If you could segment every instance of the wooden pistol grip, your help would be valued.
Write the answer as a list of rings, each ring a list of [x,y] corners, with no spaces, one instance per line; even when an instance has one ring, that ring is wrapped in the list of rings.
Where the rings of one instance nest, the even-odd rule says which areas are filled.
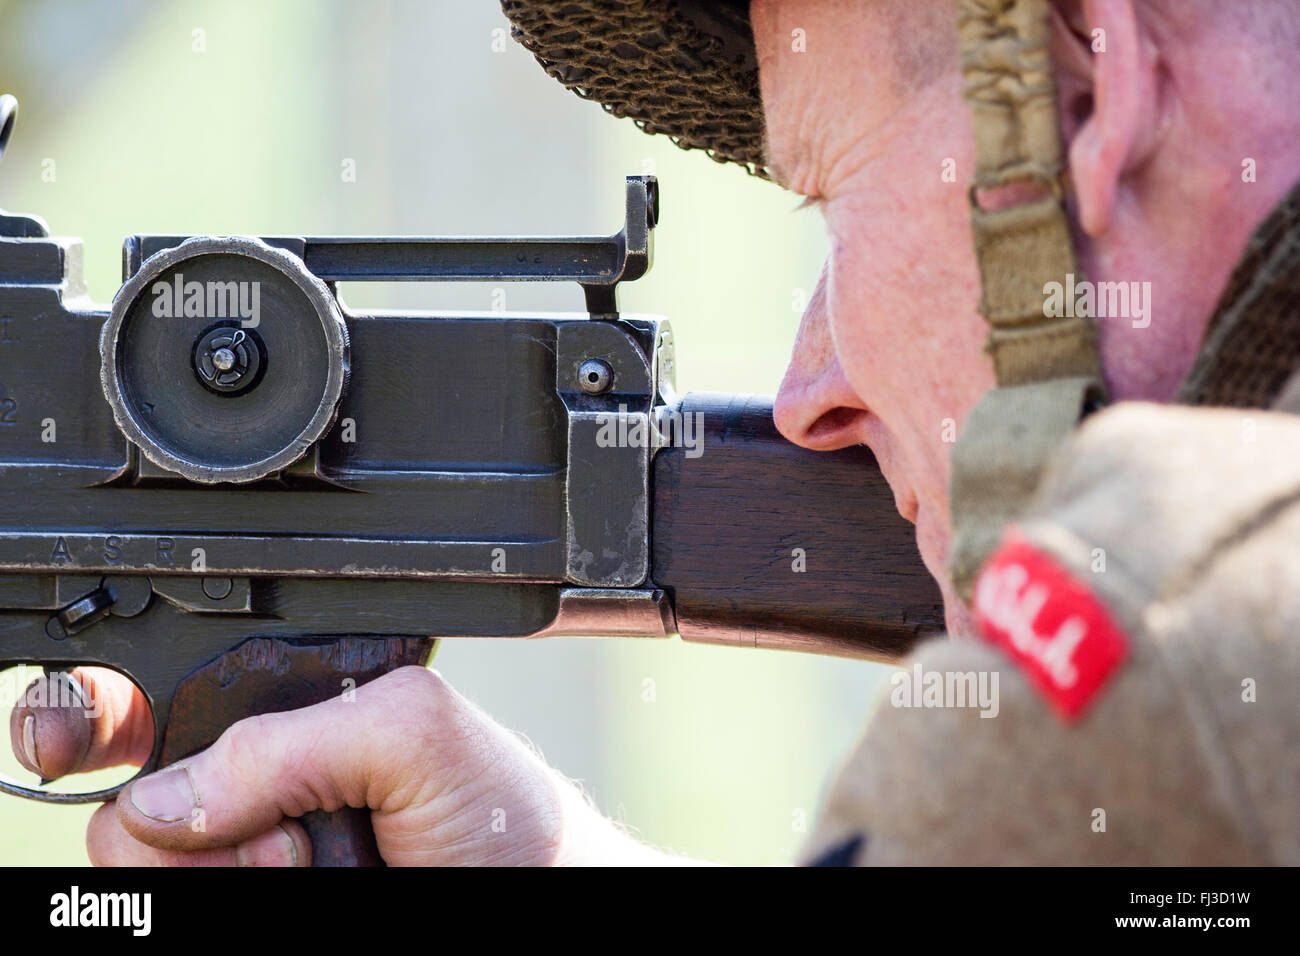
[[[245,717],[296,709],[336,697],[400,667],[427,664],[437,642],[429,638],[343,637],[323,638],[250,638],[187,676],[177,688],[170,705],[159,763],[160,768],[211,745],[227,727]],[[346,807],[333,812],[313,811],[299,819],[312,841],[314,866],[382,866],[367,808]]]
[[[371,822],[369,809],[348,807],[335,811],[311,811],[299,819],[310,838],[313,850],[312,863],[313,867],[377,867],[385,865],[378,848]]]

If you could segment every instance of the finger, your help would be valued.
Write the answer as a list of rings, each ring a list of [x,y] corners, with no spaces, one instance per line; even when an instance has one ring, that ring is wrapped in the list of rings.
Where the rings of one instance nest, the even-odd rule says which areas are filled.
[[[24,768],[48,779],[70,772],[82,762],[90,745],[92,734],[90,721],[87,717],[86,695],[81,684],[66,673],[58,672],[38,677],[28,685],[10,715],[11,745],[18,760]]]
[[[432,776],[432,766],[419,766],[431,757],[417,742],[430,722],[430,703],[447,690],[439,677],[423,668],[407,666],[369,683],[352,694],[298,710],[247,718],[230,727],[210,748],[126,786],[116,802],[118,816],[126,830],[140,840],[167,851],[232,845],[265,831],[285,817],[296,817],[318,808],[331,811],[346,807],[379,806],[401,781]],[[200,811],[205,823],[201,830],[190,825]]]
[[[68,774],[124,765],[142,766],[153,749],[154,731],[151,712],[142,692],[127,677],[109,669],[88,667],[42,676],[31,683],[10,714],[11,745],[20,764],[48,781]]]
[[[235,846],[193,850],[162,850],[138,841],[124,828],[112,804],[104,804],[92,817],[87,829],[87,853],[93,865],[118,867],[137,866],[177,866],[200,867],[257,866],[271,867],[310,866],[312,858],[310,840],[300,824],[292,820],[285,820]]]

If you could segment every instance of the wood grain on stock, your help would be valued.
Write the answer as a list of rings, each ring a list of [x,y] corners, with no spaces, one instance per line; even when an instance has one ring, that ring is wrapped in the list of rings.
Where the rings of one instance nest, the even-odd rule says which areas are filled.
[[[703,414],[703,453],[691,459],[684,447],[665,448],[655,456],[652,526],[652,579],[673,594],[679,632],[684,640],[891,660],[907,652],[920,637],[943,629],[942,599],[917,550],[914,526],[897,513],[893,496],[869,450],[862,446],[831,453],[811,452],[788,443],[776,430],[769,398],[693,393],[682,401],[682,412]],[[802,549],[806,570],[796,572],[797,549]]]
[[[228,726],[245,717],[296,709],[339,696],[347,688],[358,687],[397,668],[411,664],[426,665],[436,642],[426,638],[343,637],[315,640],[249,639],[183,679],[172,699],[159,765],[164,766],[212,744]],[[313,866],[383,866],[375,841],[368,808],[344,808],[336,812],[314,811],[299,819],[313,842]]]

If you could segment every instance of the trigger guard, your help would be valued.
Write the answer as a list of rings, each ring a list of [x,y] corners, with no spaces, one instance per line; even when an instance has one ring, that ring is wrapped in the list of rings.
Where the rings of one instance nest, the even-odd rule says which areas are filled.
[[[65,805],[98,802],[106,802],[112,800],[130,783],[149,772],[151,768],[142,770],[128,780],[111,788],[85,793],[53,793],[34,789],[0,779],[0,792],[44,803]]]
[[[0,776],[0,793],[11,795],[49,804],[69,805],[112,801],[128,785],[136,780],[153,772],[156,768],[159,744],[156,739],[154,750],[145,764],[130,778],[112,787],[84,793],[61,793],[38,790],[15,783]]]
[[[163,733],[158,720],[158,702],[145,692],[154,728],[154,744],[149,757],[142,767],[131,777],[111,787],[84,793],[60,793],[39,790],[16,783],[0,774],[0,793],[19,797],[43,803],[61,805],[71,805],[89,803],[104,803],[115,799],[125,787],[156,769],[162,746]],[[109,668],[124,676],[144,692],[137,680],[125,671]],[[37,662],[27,661],[28,666],[44,666]],[[106,666],[102,664],[88,664],[87,666]]]

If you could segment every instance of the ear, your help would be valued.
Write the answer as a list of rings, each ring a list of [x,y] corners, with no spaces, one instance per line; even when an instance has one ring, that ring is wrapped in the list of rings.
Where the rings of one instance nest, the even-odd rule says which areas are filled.
[[[1126,172],[1139,166],[1148,153],[1155,110],[1154,54],[1150,39],[1141,32],[1134,0],[1082,0],[1082,16],[1069,24],[1059,16],[1055,18],[1053,47],[1063,108],[1063,131],[1068,141],[1068,164],[1084,233],[1095,237],[1105,232],[1112,221]]]

